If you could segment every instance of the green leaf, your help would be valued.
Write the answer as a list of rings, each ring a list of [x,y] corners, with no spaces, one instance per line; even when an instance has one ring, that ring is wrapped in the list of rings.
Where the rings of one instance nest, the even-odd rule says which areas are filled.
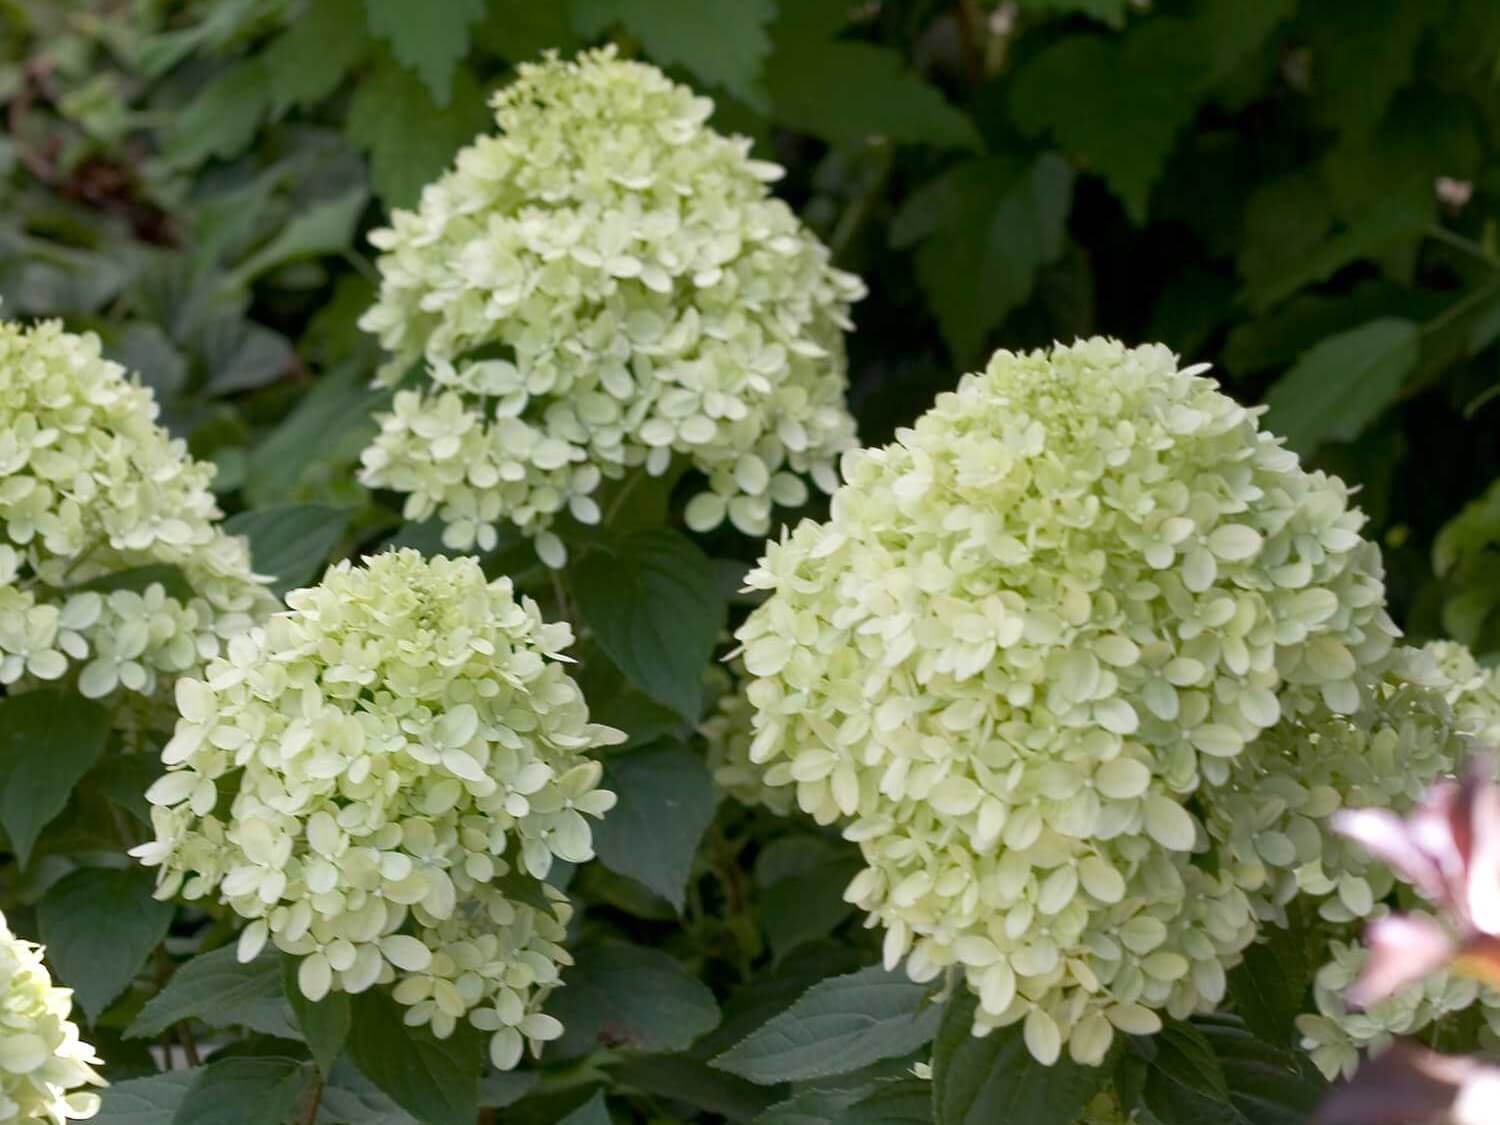
[[[345,1057],[335,1064],[324,1086],[318,1117],[318,1125],[418,1125],[417,1121],[398,1106],[367,1079]]]
[[[341,252],[350,247],[358,221],[367,200],[367,193],[362,185],[351,188],[339,196],[321,202],[295,214],[268,242],[239,264],[230,275],[230,284],[245,287],[262,274],[289,262]]]
[[[960,163],[912,195],[894,221],[891,238],[898,246],[920,241],[916,257],[917,275],[955,360],[967,364],[979,354],[988,332],[998,326],[1009,312],[1029,299],[1039,269],[1061,258],[1074,174],[1066,162],[1055,154],[1045,154],[1027,167],[1005,157],[981,158]]]
[[[1020,0],[1021,10],[1057,14],[1081,13],[1116,28],[1124,26],[1127,9],[1127,0]]]
[[[396,59],[417,72],[439,106],[447,106],[453,93],[455,69],[469,50],[470,29],[484,14],[484,0],[446,0],[433,4],[416,4],[408,0],[365,0],[368,25],[372,33],[388,41]]]
[[[1311,49],[1312,100],[1323,123],[1345,134],[1374,128],[1395,92],[1410,79],[1416,59],[1417,46],[1427,26],[1442,15],[1443,5],[1407,3],[1403,0],[1366,0],[1358,5],[1314,4],[1304,7],[1299,26]]]
[[[427,1027],[408,1028],[403,1024],[403,1009],[382,990],[371,990],[353,997],[353,1017],[348,1044],[349,1055],[360,1071],[401,1107],[428,1125],[444,1125],[473,1121],[477,1113],[478,1078],[483,1053],[478,1035],[464,1024],[448,1039],[438,1040]]]
[[[294,106],[311,106],[332,94],[359,63],[368,49],[368,41],[359,31],[364,17],[360,0],[310,0],[285,31],[271,42],[261,56],[269,81],[272,113],[278,117]]]
[[[595,850],[600,861],[611,870],[637,880],[664,898],[681,913],[697,847],[715,812],[716,796],[712,779],[700,756],[673,744],[649,747],[612,755],[605,760],[605,786],[619,795],[617,806],[594,829]]]
[[[612,1121],[608,1111],[603,1090],[597,1090],[589,1100],[560,1120],[557,1125],[611,1125]]]
[[[211,158],[227,159],[238,155],[249,147],[269,107],[270,85],[261,59],[256,55],[223,69],[182,108],[171,116],[166,138],[166,155],[171,163],[181,168],[196,167]]]
[[[351,1027],[352,1014],[350,994],[342,992],[331,992],[316,1003],[305,998],[296,982],[299,959],[288,957],[284,959],[284,984],[285,994],[303,1038],[320,1070],[327,1075],[344,1047]]]
[[[1214,1050],[1229,1089],[1231,1102],[1246,1125],[1303,1125],[1311,1119],[1327,1086],[1302,1056],[1269,1045],[1256,1039],[1232,1016],[1219,1014],[1196,1018],[1193,1024]]]
[[[570,21],[569,3],[538,4],[533,0],[489,0],[485,20],[475,28],[472,37],[475,46],[482,52],[495,55],[513,64],[534,60],[549,48],[568,53],[576,49],[578,43]]]
[[[843,892],[863,865],[857,857],[837,855],[808,870],[772,883],[762,894],[760,915],[775,959],[779,960],[803,943],[827,936],[853,912],[854,907],[843,899]]]
[[[64,689],[48,688],[0,698],[0,822],[23,869],[41,830],[62,812],[75,786],[97,761],[104,749],[111,721],[107,709]]]
[[[1146,1052],[1149,1056],[1139,1094],[1140,1104],[1164,1125],[1237,1125],[1240,1118],[1230,1099],[1228,1082],[1211,1045],[1194,1026],[1178,1021],[1168,1021],[1160,1033],[1152,1039]]]
[[[1392,402],[1418,360],[1420,333],[1418,324],[1402,318],[1383,317],[1324,340],[1304,354],[1271,389],[1267,397],[1268,409],[1261,426],[1285,437],[1290,448],[1307,455],[1326,441],[1351,441]]]
[[[564,1035],[549,1051],[549,1058],[576,1058],[602,1046],[647,1053],[683,1050],[718,1024],[721,1013],[711,991],[674,958],[658,950],[616,941],[607,941],[578,949],[574,965],[563,973],[564,986],[548,998],[548,1011],[564,1024]]]
[[[1268,271],[1246,289],[1245,298],[1255,311],[1261,311],[1305,287],[1325,280],[1352,263],[1376,255],[1396,243],[1416,237],[1425,232],[1429,222],[1425,210],[1412,208],[1408,202],[1398,197],[1393,200],[1382,200],[1368,211],[1353,218],[1340,230],[1293,257],[1280,273]]]
[[[890,48],[855,42],[794,39],[779,40],[766,68],[774,120],[791,129],[813,135],[837,145],[863,145],[873,138],[945,148],[980,149],[980,137],[968,116],[947,102],[939,91],[910,69],[900,53]]]
[[[715,1059],[711,1064],[761,1085],[844,1074],[881,1059],[909,1054],[933,1038],[942,1015],[940,1008],[927,1002],[928,986],[908,981],[904,976],[876,966],[820,982],[807,990],[795,1003]]]
[[[961,989],[945,1008],[932,1055],[934,1120],[937,1125],[988,1125],[992,1122],[1012,1121],[1029,1125],[1071,1125],[1109,1078],[1108,1068],[1080,1066],[1064,1055],[1052,1066],[1043,1066],[1032,1057],[1025,1045],[1021,1023],[997,1030],[980,1039],[971,1035],[976,1001],[967,989]]]
[[[705,83],[722,87],[741,101],[762,113],[770,109],[762,76],[771,45],[767,29],[776,11],[775,0],[696,0],[688,5],[672,0],[573,0],[571,8],[574,25],[584,37],[594,38],[617,22],[638,38],[653,61],[663,66],[682,65]]]
[[[479,1103],[482,1108],[506,1108],[528,1095],[540,1082],[540,1076],[537,1072],[517,1071],[505,1072],[490,1070],[482,1076],[479,1087]]]
[[[774,1096],[771,1092],[714,1068],[699,1059],[681,1055],[662,1056],[658,1055],[628,1060],[612,1070],[619,1083],[671,1101],[680,1102],[734,1122],[748,1122],[756,1118],[772,1104]]]
[[[389,208],[413,206],[423,186],[437,177],[449,165],[456,152],[492,123],[482,92],[470,73],[460,68],[453,81],[452,98],[443,106],[437,104],[420,78],[388,58],[360,79],[351,98],[346,123],[349,138],[369,153],[373,188]],[[425,14],[430,6],[424,6],[418,10]]]
[[[167,596],[185,603],[194,597],[194,591],[180,569],[172,564],[151,564],[113,572],[80,584],[73,589],[80,590],[90,590],[106,593],[116,590],[126,590],[142,593],[153,584],[161,584]]]
[[[114,1083],[101,1091],[102,1103],[100,1111],[92,1120],[97,1125],[164,1125],[171,1121],[198,1077],[198,1071],[191,1069],[183,1069]]]
[[[1312,1009],[1309,992],[1317,964],[1317,954],[1321,946],[1318,936],[1301,923],[1299,912],[1293,912],[1291,928],[1262,925],[1258,942],[1245,951],[1242,963],[1228,974],[1228,986],[1235,1010],[1250,1031],[1266,1042],[1286,1047],[1296,1042],[1295,1017]]]
[[[226,315],[213,318],[199,326],[192,334],[191,344],[199,351],[199,366],[209,374],[206,389],[211,395],[227,395],[264,386],[279,379],[290,369],[295,357],[289,342],[279,333],[236,315]]]
[[[173,914],[173,905],[153,899],[154,877],[143,869],[86,868],[74,872],[50,887],[37,906],[40,936],[55,974],[71,989],[91,1023],[128,986],[151,953],[165,936]]]
[[[1204,0],[1189,19],[1153,15],[1134,25],[1122,36],[1068,35],[1036,55],[1019,69],[1012,83],[1011,109],[1016,122],[1028,133],[1050,132],[1063,148],[1104,178],[1136,224],[1144,223],[1151,189],[1160,177],[1180,131],[1190,121],[1214,84],[1259,46],[1293,6],[1294,0],[1262,0],[1254,5],[1235,0]]]
[[[727,603],[719,589],[713,564],[691,541],[677,532],[666,529],[633,533],[585,556],[572,570],[573,586],[581,616],[611,660],[646,694],[695,722],[702,711],[704,671],[726,619]]]
[[[155,1036],[184,1019],[197,1019],[213,1027],[243,1026],[263,1034],[290,1039],[299,1038],[284,992],[282,956],[268,951],[250,963],[239,963],[233,944],[193,958],[177,969],[160,993],[148,1000],[126,1032],[127,1039]]]
[[[329,554],[342,535],[349,518],[349,512],[324,505],[310,504],[282,506],[240,513],[223,523],[224,530],[233,535],[245,535],[249,540],[252,564],[257,573],[272,577],[271,588],[279,595],[316,579],[327,561]]]
[[[144,825],[149,825],[151,806],[144,795],[149,786],[166,771],[158,753],[151,751],[129,753],[116,752],[105,755],[86,777],[87,783],[95,788],[112,803],[128,812]]]
[[[284,1125],[315,1077],[311,1066],[294,1059],[278,1057],[232,1057],[213,1061],[195,1071],[197,1078],[171,1120],[173,1125]]]
[[[369,387],[366,373],[353,365],[321,376],[282,423],[249,453],[244,493],[253,507],[264,507],[289,500],[314,464],[332,462],[342,457],[354,459],[377,430],[372,413],[390,399],[391,391]]]

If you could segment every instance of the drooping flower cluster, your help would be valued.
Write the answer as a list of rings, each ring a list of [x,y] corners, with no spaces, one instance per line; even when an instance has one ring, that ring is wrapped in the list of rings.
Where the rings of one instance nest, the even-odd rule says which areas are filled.
[[[216,893],[250,923],[241,935],[240,955],[252,959],[267,940],[300,959],[298,983],[309,998],[391,982],[411,1024],[428,1024],[445,1037],[461,1017],[492,1033],[491,1056],[502,1070],[518,1062],[524,1043],[555,1038],[561,1026],[539,1008],[569,958],[561,943],[570,911],[564,896],[543,882],[555,857],[578,863],[592,856],[590,821],[613,806],[614,795],[597,787],[603,767],[586,752],[621,739],[618,732],[589,722],[586,702],[560,661],[573,636],[568,625],[545,623],[531,599],[515,600],[508,578],[488,582],[474,559],[430,559],[408,549],[330,568],[321,585],[288,594],[291,610],[231,644],[200,679],[178,680],[179,727],[162,754],[169,771],[148,790],[157,839],[133,853],[161,869],[158,895],[196,899]]]
[[[364,461],[364,483],[408,493],[408,518],[441,517],[450,548],[492,547],[502,519],[534,537],[543,560],[561,566],[566,551],[550,525],[565,510],[585,525],[601,518],[595,489],[637,465],[659,475],[679,456],[708,478],[686,511],[690,525],[707,530],[727,517],[747,534],[767,534],[773,505],[798,505],[808,495],[800,473],[832,490],[834,457],[854,443],[854,424],[846,408],[842,333],[862,283],[829,265],[829,252],[766,187],[782,169],[750,158],[748,139],[722,136],[706,125],[713,104],[643,63],[619,60],[609,48],[521,67],[519,78],[494,99],[500,134],[480,138],[458,155],[455,169],[426,188],[417,211],[395,213],[391,228],[374,233],[382,282],[379,300],[360,321],[393,354],[379,377],[393,385],[419,360],[428,370],[419,389],[401,389]]]
[[[40,946],[16,937],[0,914],[0,1122],[46,1121],[55,1124],[95,1117],[101,1104],[99,1094],[78,1088],[106,1084],[92,1066],[102,1063],[91,1046],[81,1040],[77,1026],[71,1021],[72,991],[53,986]]]
[[[1384,611],[1380,561],[1340,480],[1300,469],[1296,457],[1196,369],[1180,370],[1168,350],[1097,339],[1025,355],[1000,352],[887,447],[849,454],[829,523],[806,522],[772,546],[748,584],[771,594],[740,630],[756,733],[749,753],[771,785],[795,786],[799,805],[823,823],[841,820],[868,863],[847,894],[886,929],[886,955],[921,980],[958,965],[979,998],[976,1032],[1022,1020],[1034,1056],[1101,1062],[1115,1031],[1152,1032],[1162,1008],[1178,1017],[1222,999],[1226,969],[1255,934],[1254,903],[1228,872],[1191,861],[1211,841],[1187,801],[1230,780],[1237,757],[1283,717],[1283,695],[1313,698],[1334,715],[1359,710],[1365,670],[1388,659],[1396,631]]]
[[[274,607],[274,599],[252,573],[246,544],[216,527],[219,511],[208,485],[215,469],[188,456],[183,441],[172,439],[155,421],[158,409],[149,391],[127,377],[123,368],[102,358],[96,336],[70,334],[49,321],[30,328],[0,322],[0,685],[57,680],[76,672],[78,689],[87,697],[105,697],[120,689],[150,697],[175,676],[195,671]]]

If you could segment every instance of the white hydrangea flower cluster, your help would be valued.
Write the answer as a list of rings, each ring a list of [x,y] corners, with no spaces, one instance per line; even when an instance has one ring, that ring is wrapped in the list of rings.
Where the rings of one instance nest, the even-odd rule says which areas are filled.
[[[76,671],[79,691],[95,699],[121,690],[153,697],[164,681],[196,670],[273,609],[274,598],[251,572],[247,545],[216,526],[220,513],[208,485],[215,468],[189,458],[184,444],[156,424],[157,406],[149,391],[127,377],[123,368],[102,358],[97,336],[65,333],[57,322],[27,328],[0,322],[0,685],[58,680]],[[142,588],[110,588],[123,572],[135,572]]]
[[[518,79],[494,98],[500,134],[481,137],[458,155],[454,169],[425,189],[418,210],[394,214],[391,228],[373,233],[382,281],[379,299],[360,321],[393,354],[379,378],[394,385],[414,362],[425,361],[429,377],[420,389],[402,389],[363,459],[363,482],[407,493],[407,518],[441,517],[448,547],[491,549],[501,519],[533,537],[544,561],[561,566],[566,550],[550,525],[564,509],[584,525],[599,522],[598,486],[637,465],[661,475],[677,455],[705,474],[708,485],[686,509],[689,525],[705,531],[727,518],[749,535],[767,534],[773,505],[800,505],[807,497],[800,473],[833,490],[835,456],[854,443],[854,423],[846,408],[843,340],[850,303],[864,293],[860,280],[829,265],[829,252],[765,186],[783,173],[777,165],[750,159],[750,140],[720,135],[705,124],[714,106],[647,64],[619,59],[609,48],[521,67]]]
[[[733,661],[725,678],[726,682],[711,712],[697,727],[707,746],[707,764],[718,789],[735,801],[750,807],[761,806],[780,816],[790,815],[795,807],[794,795],[790,788],[767,785],[762,769],[750,760],[750,748],[753,736],[752,721],[753,709],[745,693],[746,682],[742,663]]]
[[[1401,652],[1411,681],[1389,676],[1358,730],[1327,720],[1297,738],[1302,748],[1285,747],[1289,762],[1295,760],[1285,776],[1301,778],[1301,788],[1275,782],[1288,810],[1268,832],[1311,841],[1309,827],[1294,828],[1298,803],[1323,788],[1335,793],[1311,799],[1319,804],[1318,845],[1325,854],[1302,866],[1300,849],[1294,876],[1286,881],[1307,894],[1338,896],[1321,903],[1320,915],[1331,923],[1349,923],[1378,916],[1394,882],[1387,869],[1340,835],[1328,833],[1322,821],[1335,805],[1387,807],[1405,813],[1438,778],[1455,772],[1475,740],[1493,746],[1500,737],[1500,676],[1479,664],[1465,646],[1448,640]],[[1362,1053],[1382,1050],[1397,1037],[1417,1034],[1442,1018],[1479,1003],[1491,1045],[1500,1045],[1500,993],[1464,975],[1439,970],[1362,1010],[1349,1011],[1342,998],[1368,959],[1351,923],[1333,930],[1341,937],[1330,944],[1332,959],[1314,978],[1315,1013],[1297,1018],[1303,1044],[1326,1077],[1353,1074]],[[1255,818],[1267,805],[1263,800],[1228,811],[1227,817]]]
[[[1448,683],[1446,697],[1454,709],[1456,721],[1461,729],[1489,746],[1500,747],[1500,668],[1482,666],[1466,646],[1454,641],[1441,640],[1428,643],[1422,650],[1431,657]]]
[[[106,1085],[93,1066],[102,1063],[91,1046],[81,1040],[77,1026],[71,1021],[72,990],[53,986],[40,946],[16,937],[0,914],[0,1122],[44,1121],[59,1125],[67,1121],[95,1117],[102,1103],[98,1094],[78,1087]]]
[[[1181,1017],[1223,998],[1226,969],[1255,935],[1253,902],[1228,874],[1192,861],[1211,841],[1187,802],[1231,777],[1235,758],[1282,717],[1284,692],[1313,693],[1334,714],[1358,710],[1362,670],[1387,658],[1396,631],[1384,611],[1380,560],[1341,481],[1300,468],[1296,457],[1196,369],[1179,370],[1169,350],[1096,339],[1025,355],[1000,352],[887,447],[848,454],[828,523],[805,522],[770,548],[748,585],[771,593],[740,630],[756,733],[749,753],[770,785],[794,786],[800,806],[822,823],[841,820],[869,863],[847,894],[886,929],[886,957],[920,981],[957,965],[980,1000],[975,1032],[1024,1020],[1027,1045],[1039,1060],[1102,1061],[1115,1031],[1150,1033],[1161,1009]]]
[[[1318,914],[1328,923],[1341,924],[1368,917],[1395,884],[1390,872],[1355,843],[1329,829],[1330,814],[1345,807],[1410,808],[1436,780],[1452,773],[1469,748],[1469,740],[1443,691],[1449,682],[1427,652],[1398,645],[1361,687],[1363,702],[1353,714],[1338,714],[1314,694],[1295,690],[1282,693],[1286,716],[1234,761],[1229,783],[1203,790],[1200,801],[1221,868],[1251,897],[1262,919],[1279,919],[1284,906],[1297,894],[1317,899]]]
[[[492,1034],[491,1058],[502,1070],[516,1065],[523,1048],[560,1035],[561,1026],[539,1009],[569,958],[561,944],[570,912],[564,896],[543,882],[555,857],[579,863],[593,856],[589,820],[613,807],[615,795],[598,787],[603,767],[586,752],[623,739],[618,731],[590,723],[584,697],[561,663],[573,636],[568,624],[545,623],[531,599],[515,600],[509,579],[488,582],[475,559],[429,559],[405,549],[330,568],[320,585],[288,594],[289,612],[231,643],[227,655],[210,663],[203,678],[177,681],[181,720],[162,757],[170,770],[148,790],[157,839],[132,853],[161,869],[158,895],[199,899],[215,892],[250,923],[240,936],[240,957],[252,959],[267,940],[300,959],[298,985],[309,998],[391,982],[411,1024],[427,1024],[446,1037],[461,1017]]]

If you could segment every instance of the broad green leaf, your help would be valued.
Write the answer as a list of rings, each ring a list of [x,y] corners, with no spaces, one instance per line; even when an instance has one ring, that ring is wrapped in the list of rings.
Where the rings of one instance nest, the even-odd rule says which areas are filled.
[[[295,357],[288,341],[280,334],[262,325],[231,315],[212,317],[199,325],[192,334],[191,345],[197,351],[199,364],[207,373],[206,390],[213,395],[228,395],[265,386],[282,377],[290,368]]]
[[[171,1125],[283,1125],[315,1079],[315,1071],[307,1064],[291,1058],[271,1057],[232,1057],[213,1061],[195,1071],[197,1078],[178,1107]]]
[[[50,887],[37,906],[40,937],[47,950],[47,960],[62,983],[73,989],[78,1003],[92,1023],[130,983],[153,950],[165,936],[173,914],[172,904],[153,899],[154,875],[143,869],[86,868],[74,872]]]
[[[278,117],[294,106],[311,106],[332,94],[359,63],[368,49],[367,39],[360,32],[365,18],[361,0],[310,0],[284,32],[272,40],[261,56],[269,82],[272,113]]]
[[[1268,409],[1261,426],[1286,438],[1290,448],[1307,455],[1326,441],[1351,441],[1390,404],[1417,363],[1421,330],[1415,322],[1386,316],[1327,339],[1310,349],[1271,389],[1267,397]]]
[[[603,1090],[597,1090],[589,1100],[560,1120],[557,1125],[612,1125],[612,1119],[608,1110]]]
[[[773,1093],[715,1068],[699,1059],[681,1055],[655,1055],[628,1060],[613,1070],[617,1081],[632,1088],[721,1116],[732,1122],[750,1122],[768,1109],[774,1100]]]
[[[249,146],[269,107],[270,87],[262,60],[259,56],[252,56],[222,70],[182,108],[172,115],[166,142],[166,156],[171,163],[182,168],[196,167],[211,158],[227,159],[238,155]]]
[[[518,1071],[505,1072],[489,1070],[480,1079],[478,1101],[481,1107],[492,1108],[505,1108],[522,1099],[538,1085],[541,1076],[536,1072]]]
[[[602,1046],[648,1053],[683,1050],[718,1024],[721,1013],[711,991],[674,958],[658,950],[616,941],[608,941],[579,948],[575,954],[575,964],[563,972],[564,986],[549,997],[547,1010],[564,1024],[564,1035],[549,1051],[549,1058],[579,1057]]]
[[[1240,1116],[1230,1100],[1228,1082],[1210,1044],[1192,1024],[1172,1020],[1142,1051],[1148,1058],[1138,1094],[1139,1104],[1163,1125],[1238,1125]]]
[[[712,779],[700,755],[669,743],[612,755],[605,760],[605,787],[618,794],[618,806],[594,827],[594,844],[599,860],[611,870],[639,881],[681,911],[697,847],[714,814],[716,796]]]
[[[285,420],[249,453],[244,493],[252,505],[258,508],[289,500],[313,465],[342,457],[355,458],[377,429],[372,413],[390,400],[390,391],[369,387],[366,372],[352,365],[321,376]]]
[[[779,960],[801,944],[827,936],[853,912],[853,905],[844,900],[843,893],[852,879],[862,868],[862,862],[855,856],[837,855],[806,871],[778,880],[766,888],[761,897],[760,914],[774,957]]]
[[[796,131],[808,133],[837,145],[857,146],[879,137],[898,144],[921,144],[944,148],[978,149],[982,143],[971,120],[907,65],[900,53],[891,48],[865,43],[794,38],[778,41],[766,68],[774,121]]]
[[[226,521],[223,527],[230,534],[247,536],[250,546],[252,565],[256,572],[272,578],[271,587],[278,595],[316,580],[327,561],[329,554],[342,535],[349,518],[348,511],[317,504],[282,506],[240,513]]]
[[[569,7],[566,3],[538,4],[533,0],[489,0],[485,18],[474,30],[472,36],[475,47],[485,53],[495,55],[513,64],[536,60],[546,49],[555,49],[564,53],[572,52],[578,44],[572,28]]]
[[[989,331],[998,326],[1009,312],[1029,299],[1038,270],[1061,258],[1074,174],[1066,162],[1055,154],[1045,154],[1027,166],[1006,157],[986,157],[960,163],[909,197],[892,228],[892,240],[901,246],[920,241],[916,257],[918,277],[950,349],[960,364],[975,360]]]
[[[318,1117],[318,1125],[419,1125],[417,1120],[400,1108],[352,1065],[346,1058],[342,1058],[329,1074],[323,1090]]]
[[[365,0],[368,25],[372,33],[388,41],[396,59],[417,72],[439,106],[447,106],[453,93],[455,69],[469,51],[470,27],[484,15],[484,0],[446,0],[433,4],[416,4],[408,0]]]
[[[932,1054],[934,1125],[989,1125],[993,1122],[1024,1122],[1028,1125],[1073,1125],[1083,1109],[1107,1082],[1110,1074],[1106,1067],[1085,1067],[1071,1061],[1065,1054],[1050,1068],[1036,1061],[1025,1047],[1022,1024],[996,1030],[981,1039],[971,1035],[976,999],[964,988],[947,1003]]]
[[[230,275],[231,284],[244,286],[269,271],[289,262],[340,252],[349,248],[360,216],[368,199],[364,186],[357,186],[334,198],[323,201],[295,214],[268,242],[239,264]]]
[[[1343,132],[1356,134],[1377,124],[1395,92],[1410,79],[1417,60],[1417,46],[1427,26],[1443,13],[1440,5],[1407,3],[1403,0],[1364,0],[1359,5],[1315,4],[1303,6],[1298,29],[1309,43],[1311,58],[1311,95],[1317,114],[1326,124]]]
[[[1286,1047],[1296,1042],[1295,1016],[1312,1010],[1310,990],[1320,948],[1317,936],[1301,924],[1301,912],[1293,910],[1290,919],[1293,924],[1289,929],[1268,925],[1261,926],[1260,940],[1245,951],[1242,963],[1228,974],[1228,984],[1235,1011],[1254,1034],[1268,1043]]]
[[[142,593],[152,585],[160,584],[168,596],[183,602],[189,601],[194,595],[193,589],[179,568],[170,564],[151,564],[113,572],[80,584],[75,589],[106,593],[116,590],[126,590]]]
[[[33,845],[42,829],[61,813],[78,781],[90,770],[104,750],[110,724],[109,712],[102,706],[64,689],[48,688],[0,698],[0,821],[22,868],[28,863]]]
[[[491,120],[478,84],[464,68],[454,76],[451,100],[438,106],[420,78],[388,58],[361,78],[351,99],[345,125],[350,138],[369,154],[372,186],[388,208],[413,206],[423,186],[437,177],[448,166],[457,150],[490,125]]]
[[[215,1027],[243,1026],[264,1034],[293,1040],[299,1037],[283,988],[282,955],[268,952],[248,963],[239,963],[233,944],[196,957],[178,968],[161,992],[147,1001],[125,1034],[129,1038],[150,1037],[185,1019],[196,1019]]]
[[[144,825],[149,825],[151,806],[144,795],[149,786],[166,771],[158,753],[152,751],[131,752],[113,752],[102,757],[98,764],[86,775],[86,783],[93,787],[112,803],[128,812]]]
[[[478,1034],[464,1024],[447,1040],[438,1040],[427,1027],[407,1028],[403,1022],[403,1009],[382,990],[376,989],[354,996],[351,1031],[348,1042],[349,1056],[364,1075],[406,1111],[428,1125],[451,1125],[476,1119],[478,1079],[483,1051]]]
[[[296,982],[299,958],[284,958],[284,982],[285,994],[301,1034],[320,1070],[327,1075],[342,1051],[348,1038],[352,1017],[350,994],[342,992],[331,992],[318,1002],[310,1001],[302,993]]]
[[[1429,224],[1425,209],[1412,209],[1408,202],[1399,198],[1392,200],[1382,200],[1366,212],[1349,220],[1343,228],[1291,259],[1283,271],[1267,274],[1246,289],[1245,298],[1255,311],[1262,311],[1305,287],[1325,280],[1352,263],[1378,255],[1394,244],[1422,235]]]
[[[697,720],[702,708],[704,671],[726,619],[727,607],[710,560],[686,537],[670,529],[634,533],[587,554],[570,572],[582,620],[617,667],[651,698],[672,707],[689,720]]]
[[[821,982],[808,989],[794,1004],[712,1061],[713,1065],[761,1085],[844,1074],[881,1059],[908,1054],[934,1038],[942,1010],[927,1001],[928,986],[909,981],[902,975],[875,966]]]
[[[887,1084],[861,1099],[833,1119],[833,1125],[931,1125],[934,1119],[933,1095],[930,1081],[913,1078]]]
[[[100,1111],[92,1120],[97,1125],[166,1125],[174,1120],[174,1115],[198,1077],[198,1071],[191,1069],[184,1069],[113,1083],[101,1091],[102,1103]]]
[[[641,41],[651,60],[662,66],[682,65],[704,83],[719,86],[756,110],[765,112],[769,107],[762,76],[771,45],[766,29],[776,12],[775,0],[695,0],[689,5],[670,0],[572,0],[571,10],[575,28],[586,37],[596,37],[616,21]]]
[[[1231,1101],[1245,1125],[1304,1125],[1312,1116],[1327,1086],[1303,1057],[1256,1040],[1232,1015],[1212,1015],[1196,1018],[1194,1025],[1213,1049],[1229,1089]]]

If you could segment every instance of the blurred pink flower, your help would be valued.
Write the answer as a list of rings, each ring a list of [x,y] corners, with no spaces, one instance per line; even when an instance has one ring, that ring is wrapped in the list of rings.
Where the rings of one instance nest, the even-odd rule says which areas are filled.
[[[1407,1042],[1399,1042],[1379,1056],[1367,1062],[1350,1082],[1337,1088],[1326,1098],[1316,1117],[1317,1125],[1457,1125],[1493,1125],[1500,1120],[1500,1069],[1473,1057],[1444,1055]]]

